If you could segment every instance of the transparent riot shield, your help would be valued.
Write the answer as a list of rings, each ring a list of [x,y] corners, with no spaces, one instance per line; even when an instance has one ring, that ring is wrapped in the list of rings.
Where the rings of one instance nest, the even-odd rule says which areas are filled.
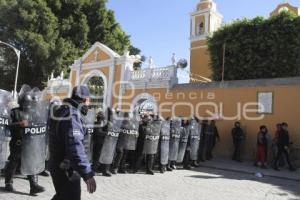
[[[23,104],[21,115],[22,120],[27,120],[28,124],[23,130],[22,142],[21,147],[21,170],[22,174],[27,175],[33,175],[37,174],[41,172],[45,169],[46,149],[46,145],[47,123],[48,113],[46,104],[41,99],[41,93],[38,89],[34,89],[29,93],[24,94],[29,97],[24,98],[27,99]]]
[[[200,137],[200,127],[197,121],[193,119],[190,124],[189,128],[190,134],[190,148],[191,150],[190,155],[190,159],[194,161],[196,161],[198,158],[199,145]]]
[[[9,130],[10,116],[10,112],[9,103],[11,100],[11,96],[9,92],[2,90],[0,90],[0,170],[4,168],[7,160],[8,152],[8,142]]]
[[[171,136],[170,141],[169,156],[169,160],[172,161],[177,161],[179,145],[179,143],[181,135],[180,126],[181,128],[181,119],[176,118],[171,121]]]
[[[160,120],[151,120],[147,125],[146,129],[144,130],[146,131],[145,136],[146,134],[144,143],[143,152],[145,154],[156,154],[157,152],[159,140],[161,128],[162,121]]]
[[[162,124],[160,140],[160,162],[162,165],[166,165],[168,164],[169,156],[169,152],[170,134],[170,121],[163,121]]]
[[[116,146],[118,141],[119,135],[121,131],[120,126],[121,128],[121,120],[115,119],[111,122],[108,122],[108,130],[106,135],[104,141],[102,148],[99,162],[103,164],[112,164],[114,156],[116,150]]]
[[[184,157],[187,147],[188,140],[189,136],[189,132],[188,127],[181,127],[181,136],[179,144],[178,154],[177,161],[178,163],[182,163],[184,158]]]

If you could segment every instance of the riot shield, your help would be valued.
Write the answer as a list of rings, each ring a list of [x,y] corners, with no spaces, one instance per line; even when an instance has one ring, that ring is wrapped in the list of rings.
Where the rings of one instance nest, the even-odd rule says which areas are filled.
[[[178,153],[179,143],[181,135],[180,126],[181,128],[181,120],[179,119],[173,119],[171,122],[171,136],[170,140],[169,155],[169,160],[172,161],[177,161]]]
[[[27,175],[35,175],[41,172],[45,169],[46,149],[47,120],[48,116],[47,107],[44,102],[40,100],[41,94],[38,89],[33,89],[30,94],[25,94],[27,98],[26,102],[23,102],[21,116],[22,120],[26,120],[29,124],[23,130],[21,149],[21,170],[22,174]]]
[[[194,161],[198,159],[198,154],[200,138],[200,133],[201,131],[200,126],[197,121],[193,119],[189,127],[190,137],[190,159]]]
[[[177,163],[182,163],[183,161],[186,150],[189,137],[189,132],[188,127],[181,127],[181,137],[180,139],[178,152]]]
[[[10,122],[10,113],[9,102],[11,101],[10,97],[11,97],[9,92],[2,90],[0,90],[0,170],[4,168],[8,156],[8,140],[7,136],[9,136],[9,130],[8,126]]]
[[[89,109],[89,110],[86,116],[83,117],[84,119],[86,133],[84,139],[84,141],[85,151],[89,160],[91,160],[92,156],[92,137],[94,130],[95,115],[95,111],[93,109]]]
[[[121,124],[121,120],[113,119],[112,122],[107,122],[108,130],[106,135],[104,141],[101,151],[101,153],[99,161],[101,164],[105,164],[109,165],[112,164],[114,156],[116,150],[116,146],[118,141],[118,139],[121,129],[120,130]]]
[[[135,119],[137,118],[131,117],[128,119],[126,119],[123,121],[121,129],[122,139],[120,142],[120,144],[124,150],[136,150],[137,141],[139,134],[138,130],[139,126],[139,121]]]
[[[166,165],[168,164],[169,156],[169,152],[170,134],[170,121],[163,121],[162,124],[161,132],[160,143],[160,164],[162,165]]]
[[[145,154],[156,154],[157,152],[159,140],[161,128],[162,121],[160,120],[151,120],[147,125],[145,128],[145,139],[144,143],[143,152]]]

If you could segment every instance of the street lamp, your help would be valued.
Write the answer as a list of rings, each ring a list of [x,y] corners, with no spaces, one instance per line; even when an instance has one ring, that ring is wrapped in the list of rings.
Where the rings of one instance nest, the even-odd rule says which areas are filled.
[[[15,101],[17,97],[17,84],[19,71],[20,55],[20,50],[17,49],[13,46],[5,42],[1,41],[0,40],[0,44],[3,44],[13,49],[16,54],[18,59],[17,62],[17,66],[15,79],[14,90],[13,95]]]

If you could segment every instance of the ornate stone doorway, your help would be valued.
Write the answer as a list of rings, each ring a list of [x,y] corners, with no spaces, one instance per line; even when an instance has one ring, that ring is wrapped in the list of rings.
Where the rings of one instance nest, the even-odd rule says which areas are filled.
[[[98,108],[104,109],[106,106],[106,101],[107,87],[107,83],[106,78],[99,70],[95,70],[90,72],[85,76],[85,77],[82,82],[82,84],[87,85],[90,91],[91,104],[91,108],[92,107],[97,109]]]

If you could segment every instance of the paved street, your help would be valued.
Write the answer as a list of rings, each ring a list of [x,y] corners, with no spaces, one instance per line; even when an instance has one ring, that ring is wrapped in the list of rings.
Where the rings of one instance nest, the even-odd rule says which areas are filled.
[[[119,175],[109,178],[97,176],[98,189],[96,193],[92,195],[86,194],[86,189],[84,183],[82,186],[83,192],[82,199],[89,200],[95,199],[110,200],[203,200],[210,200],[225,199],[236,200],[247,199],[251,200],[264,199],[268,199],[272,200],[277,199],[285,199],[289,200],[300,199],[300,181],[295,181],[270,177],[258,178],[250,174],[234,172],[216,169],[202,168],[190,171],[182,170],[178,170],[174,172],[169,172],[165,174],[157,174],[153,176],[142,174],[133,174]],[[16,193],[7,193],[3,191],[3,187],[0,188],[0,199],[7,200],[13,199],[18,200],[37,199],[50,200],[54,193],[50,178],[40,177],[40,183],[47,188],[47,192],[41,194],[36,197],[28,196],[29,186],[27,181],[21,178],[17,178],[14,185],[17,191]],[[0,183],[3,184],[3,178]]]

